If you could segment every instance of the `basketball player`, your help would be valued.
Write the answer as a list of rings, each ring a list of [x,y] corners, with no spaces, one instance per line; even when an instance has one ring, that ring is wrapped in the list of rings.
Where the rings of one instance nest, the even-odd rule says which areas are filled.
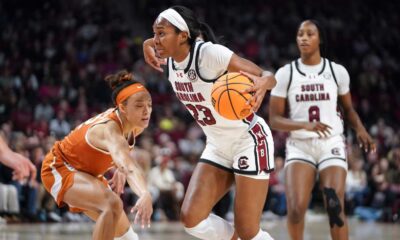
[[[286,147],[285,179],[287,197],[288,217],[287,221],[289,233],[292,239],[303,239],[304,223],[304,217],[315,181],[318,174],[329,220],[332,239],[348,239],[348,229],[344,211],[344,202],[345,182],[347,171],[347,164],[342,120],[337,110],[337,102],[339,102],[344,114],[344,118],[356,132],[358,140],[365,151],[375,151],[375,145],[360,120],[352,105],[349,87],[349,74],[343,66],[321,57],[320,45],[324,44],[321,29],[314,20],[305,20],[299,27],[297,33],[297,44],[301,57],[279,69],[276,75],[278,83],[271,93],[270,112],[270,124],[275,129],[290,132],[290,136],[287,140]],[[285,107],[287,101],[289,108],[289,118],[285,117]]]
[[[29,159],[18,153],[14,152],[8,147],[7,143],[3,140],[2,136],[0,136],[0,163],[4,164],[4,165],[13,169],[13,180],[17,180],[20,181],[24,180],[29,177],[33,181],[36,177],[36,168]]]
[[[93,239],[109,239],[134,240],[138,239],[137,234],[133,232],[128,219],[123,210],[122,202],[118,195],[109,188],[103,176],[106,171],[113,167],[117,167],[117,174],[124,174],[131,189],[140,197],[131,211],[136,211],[135,223],[141,220],[142,228],[150,223],[150,217],[152,213],[152,201],[141,170],[135,160],[130,157],[129,152],[134,147],[135,139],[148,125],[152,107],[150,94],[143,85],[134,81],[132,75],[124,70],[116,74],[107,76],[105,79],[113,90],[112,95],[115,107],[104,112],[88,120],[80,125],[61,141],[56,142],[52,149],[47,155],[43,163],[41,175],[45,187],[52,195],[59,206],[65,204],[69,205],[71,211],[83,212],[96,222],[93,234]]]
[[[240,57],[224,46],[216,44],[215,37],[211,29],[205,23],[200,23],[192,11],[182,6],[175,6],[164,11],[158,16],[153,25],[154,37],[145,41],[143,45],[146,63],[159,70],[162,62],[156,55],[163,59],[167,59],[167,76],[178,98],[186,107],[193,117],[202,128],[207,137],[207,144],[193,173],[181,210],[181,219],[187,232],[201,239],[237,239],[238,235],[242,240],[257,239],[261,240],[272,239],[267,232],[260,229],[260,218],[267,193],[269,173],[274,168],[273,153],[273,142],[270,130],[263,119],[254,114],[243,120],[228,120],[223,118],[214,110],[211,100],[211,91],[214,81],[226,72],[237,72],[241,71],[255,82],[259,89],[251,101],[255,101],[252,109],[257,110],[267,90],[275,86],[276,80],[270,72],[264,71],[253,63]],[[233,182],[237,183],[234,209],[235,215],[235,228],[223,219],[211,213],[213,207],[229,189]]]

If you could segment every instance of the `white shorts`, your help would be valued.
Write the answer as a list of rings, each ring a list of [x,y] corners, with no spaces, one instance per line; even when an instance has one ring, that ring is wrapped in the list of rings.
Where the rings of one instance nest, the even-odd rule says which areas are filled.
[[[285,167],[292,163],[296,162],[300,162],[312,165],[313,166],[320,171],[328,167],[334,166],[343,167],[347,172],[348,164],[346,158],[346,151],[344,139],[343,135],[337,135],[332,137],[326,138],[312,138],[304,139],[288,138],[286,142],[286,156]]]
[[[274,145],[271,132],[268,126],[262,118],[258,118],[258,119],[249,130],[240,136],[225,136],[217,141],[208,141],[199,161],[204,162],[239,175],[243,175],[249,177],[257,179],[269,179],[269,173],[274,170]]]

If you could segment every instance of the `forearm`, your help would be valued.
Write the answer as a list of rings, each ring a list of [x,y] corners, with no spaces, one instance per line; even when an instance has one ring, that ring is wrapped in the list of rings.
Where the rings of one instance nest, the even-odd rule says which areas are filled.
[[[13,169],[14,169],[15,165],[15,161],[16,161],[14,154],[10,149],[2,148],[0,154],[0,162],[9,167]]]
[[[147,184],[142,171],[140,167],[136,164],[132,162],[128,163],[125,163],[124,166],[119,166],[118,168],[126,177],[126,179],[130,187],[133,191],[133,192],[139,196],[139,197],[148,192],[147,188]],[[128,161],[132,161],[130,158]]]
[[[143,46],[149,46],[154,47],[155,46],[154,41],[154,39],[152,38],[150,38],[148,39],[143,42]]]
[[[270,119],[270,124],[272,129],[277,130],[290,132],[291,131],[297,130],[304,129],[304,122],[293,121],[293,120],[280,116],[275,116]]]
[[[345,112],[345,116],[344,116],[347,121],[353,129],[357,132],[362,131],[366,131],[357,113],[353,108],[351,111]]]

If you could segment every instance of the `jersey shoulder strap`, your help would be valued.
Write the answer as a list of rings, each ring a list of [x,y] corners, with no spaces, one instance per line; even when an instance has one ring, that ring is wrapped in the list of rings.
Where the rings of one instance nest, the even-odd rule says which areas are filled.
[[[195,62],[195,69],[199,78],[203,81],[208,83],[212,82],[212,83],[216,81],[218,78],[227,73],[227,71],[226,71],[222,74],[214,79],[207,79],[201,76],[201,74],[199,68],[199,59],[200,51],[201,47],[206,43],[204,42],[200,42],[198,46],[196,51]]]
[[[287,88],[287,92],[289,92],[289,90],[293,77],[293,68],[292,64],[293,66],[293,60],[290,64],[290,72],[288,84]]]
[[[168,57],[167,60],[166,68],[165,73],[166,76],[168,80],[169,79],[169,75],[170,61],[170,57]]]
[[[329,64],[332,74],[334,80],[337,86],[339,86],[337,80],[335,73],[332,66],[332,62],[329,60],[327,60]]]

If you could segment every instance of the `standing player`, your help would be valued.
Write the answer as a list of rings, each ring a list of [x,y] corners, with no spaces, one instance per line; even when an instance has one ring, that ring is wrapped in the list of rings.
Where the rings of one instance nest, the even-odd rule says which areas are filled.
[[[141,220],[142,227],[150,224],[150,217],[152,213],[152,201],[145,182],[142,171],[134,159],[130,158],[129,151],[134,147],[135,139],[148,125],[152,107],[150,94],[143,85],[134,81],[132,75],[125,71],[105,77],[113,90],[112,95],[115,107],[104,112],[88,120],[80,125],[61,141],[56,142],[52,149],[47,155],[43,163],[41,174],[44,186],[54,197],[58,205],[68,204],[72,211],[82,211],[96,222],[93,234],[93,239],[110,239],[133,240],[139,239],[137,234],[133,232],[128,219],[123,210],[122,202],[118,195],[111,191],[102,175],[115,165],[118,169],[113,179],[115,183],[121,174],[125,176],[129,185],[139,198],[132,211],[137,211],[135,221]]]
[[[348,229],[344,211],[344,202],[345,182],[347,171],[347,164],[342,120],[337,110],[337,101],[343,109],[344,117],[357,133],[357,138],[365,151],[375,151],[375,145],[365,129],[352,105],[349,87],[349,75],[344,67],[320,56],[320,45],[324,43],[321,29],[315,21],[307,20],[302,22],[297,32],[297,44],[301,54],[301,58],[294,61],[278,70],[276,77],[278,82],[276,87],[272,90],[270,106],[270,121],[272,128],[290,132],[290,136],[287,140],[286,147],[286,187],[288,214],[288,225],[289,233],[292,239],[303,239],[304,217],[317,174],[319,174],[319,179],[323,194],[331,228],[331,235],[333,239],[348,239]],[[286,100],[289,107],[289,118],[284,117]]]
[[[207,144],[195,169],[185,196],[181,211],[181,219],[187,232],[201,239],[237,239],[237,235],[243,240],[255,239],[260,240],[272,239],[267,232],[260,230],[260,219],[268,188],[269,172],[274,169],[273,152],[273,142],[270,130],[263,119],[254,114],[243,120],[227,120],[218,115],[212,106],[211,97],[211,91],[214,81],[225,72],[237,72],[241,71],[255,82],[259,90],[255,92],[253,110],[258,109],[267,90],[275,86],[276,80],[270,72],[264,71],[253,63],[238,56],[224,46],[215,44],[215,37],[211,29],[205,23],[200,23],[192,11],[182,6],[175,6],[162,12],[155,21],[153,27],[154,37],[145,41],[143,47],[146,62],[156,69],[161,70],[160,66],[162,62],[156,55],[163,59],[167,59],[167,75],[177,96],[201,127],[207,136]],[[229,189],[233,182],[237,183],[234,209],[235,215],[235,229],[223,219],[211,213],[213,207]]]

